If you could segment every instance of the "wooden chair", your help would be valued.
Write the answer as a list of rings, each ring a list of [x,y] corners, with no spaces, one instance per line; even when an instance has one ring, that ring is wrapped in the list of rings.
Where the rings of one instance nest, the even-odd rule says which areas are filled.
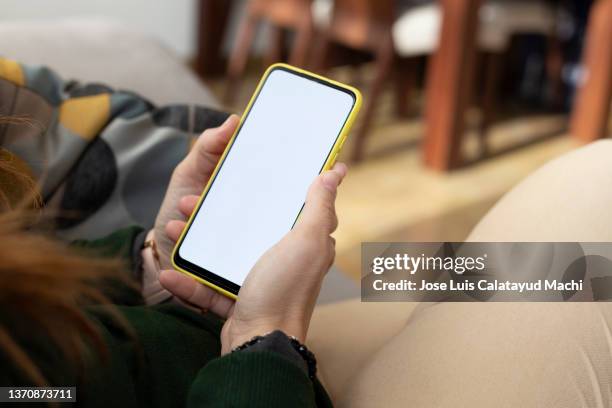
[[[583,81],[579,88],[572,113],[570,128],[570,132],[575,139],[587,143],[607,136],[610,113],[610,108],[612,101],[612,0],[599,0],[593,4],[589,14],[589,19],[583,54]]]
[[[355,148],[352,155],[352,160],[360,160],[363,155],[365,140],[379,97],[385,82],[395,68],[400,79],[406,72],[397,72],[398,60],[430,55],[436,51],[442,19],[440,4],[435,2],[396,8],[396,0],[313,0],[314,25],[323,27],[323,42],[315,59],[319,67],[325,68],[325,58],[332,43],[341,44],[352,48],[373,52],[375,60],[375,71],[362,117],[361,125],[355,136]],[[485,87],[483,95],[483,120],[481,124],[481,135],[485,134],[494,113],[495,89],[499,72],[499,56],[507,49],[512,35],[520,33],[539,33],[552,36],[556,17],[553,9],[541,0],[522,1],[492,0],[485,3],[480,9],[478,46],[489,62],[483,80]],[[412,81],[409,76],[403,83],[399,81],[396,87],[398,112],[404,112]]]
[[[270,26],[270,35],[268,51],[265,60],[266,65],[284,60],[283,55],[285,39],[285,32],[289,30],[294,31],[296,35],[289,58],[289,63],[298,66],[304,66],[314,37],[314,29],[311,11],[311,0],[249,0],[246,9],[246,14],[239,28],[237,38],[230,57],[227,70],[228,86],[226,90],[225,101],[231,103],[238,88],[239,82],[245,71],[248,58],[259,24],[266,21]]]

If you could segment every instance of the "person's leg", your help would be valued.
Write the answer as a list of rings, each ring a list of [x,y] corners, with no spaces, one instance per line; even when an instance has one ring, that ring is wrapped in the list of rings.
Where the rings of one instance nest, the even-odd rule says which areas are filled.
[[[517,242],[524,241],[558,242],[567,241],[571,242],[612,241],[612,140],[602,140],[576,150],[548,163],[527,178],[502,198],[483,218],[468,237],[468,241],[500,241]]]
[[[413,314],[405,328],[368,360],[364,367],[352,378],[340,399],[340,405],[353,407],[388,406],[435,407],[553,407],[610,406],[612,399],[612,304],[518,303],[444,303],[421,308]],[[572,152],[542,167],[504,197],[479,224],[469,237],[473,241],[612,241],[612,141],[602,141]],[[364,323],[362,333],[371,333]]]
[[[611,331],[612,309],[606,305],[590,303],[573,304],[557,303],[493,303],[487,304],[465,303],[442,303],[423,309],[414,315],[409,324],[377,353],[351,382],[339,402],[339,407],[450,407],[500,407],[543,408],[608,407],[612,399],[610,384],[612,380]]]

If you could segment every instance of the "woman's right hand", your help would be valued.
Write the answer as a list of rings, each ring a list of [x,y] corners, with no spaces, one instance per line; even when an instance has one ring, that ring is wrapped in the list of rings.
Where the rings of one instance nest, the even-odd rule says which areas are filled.
[[[160,277],[161,284],[176,296],[203,309],[207,309],[227,319],[221,334],[222,350],[223,355],[254,337],[276,330],[280,330],[304,342],[312,313],[324,277],[333,261],[335,253],[334,239],[330,236],[337,226],[335,203],[337,188],[347,172],[345,164],[337,163],[334,168],[319,175],[309,188],[304,208],[295,226],[285,237],[262,256],[250,272],[239,293],[239,298],[236,302],[201,284],[184,274],[171,270],[163,271]],[[177,240],[184,225],[184,221],[172,221],[166,230],[170,239]],[[180,207],[183,213],[192,213],[198,197],[183,197]]]

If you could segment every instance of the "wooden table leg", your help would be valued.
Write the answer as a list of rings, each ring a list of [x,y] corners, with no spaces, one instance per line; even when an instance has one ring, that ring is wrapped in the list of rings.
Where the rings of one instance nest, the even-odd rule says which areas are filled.
[[[608,121],[612,99],[612,0],[599,0],[594,3],[591,9],[583,53],[584,81],[579,88],[571,116],[570,131],[573,137],[583,142],[590,142],[606,136]]]
[[[464,130],[464,115],[470,100],[470,94],[472,90],[474,57],[476,52],[476,44],[478,21],[478,11],[482,0],[439,0],[443,11],[443,20],[437,52],[432,56],[428,69],[427,80],[425,118],[424,159],[426,166],[436,170],[447,171],[460,164],[460,155],[461,141]]]
[[[225,73],[225,61],[222,54],[222,48],[230,13],[231,7],[233,2],[226,0],[199,0],[197,50],[195,67],[198,74],[203,77],[209,77],[219,75]]]

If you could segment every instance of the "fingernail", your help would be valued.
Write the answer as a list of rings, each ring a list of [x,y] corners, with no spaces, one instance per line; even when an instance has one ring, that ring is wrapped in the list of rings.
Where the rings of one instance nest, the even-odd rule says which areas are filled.
[[[234,115],[232,114],[230,114],[224,121],[221,125],[218,126],[218,128],[223,128],[228,125],[228,124],[231,120]]]
[[[332,173],[328,171],[329,172],[325,172],[322,176],[322,181],[324,185],[329,191],[334,192],[336,191],[338,185],[338,181],[336,176]]]
[[[224,125],[225,125],[229,123],[233,120],[234,120],[234,117],[237,121],[239,118],[236,114],[232,114],[225,120]]]
[[[341,162],[337,162],[336,164],[337,166],[337,170],[341,172],[343,177],[345,177],[346,176],[348,172],[348,168],[346,164]]]

